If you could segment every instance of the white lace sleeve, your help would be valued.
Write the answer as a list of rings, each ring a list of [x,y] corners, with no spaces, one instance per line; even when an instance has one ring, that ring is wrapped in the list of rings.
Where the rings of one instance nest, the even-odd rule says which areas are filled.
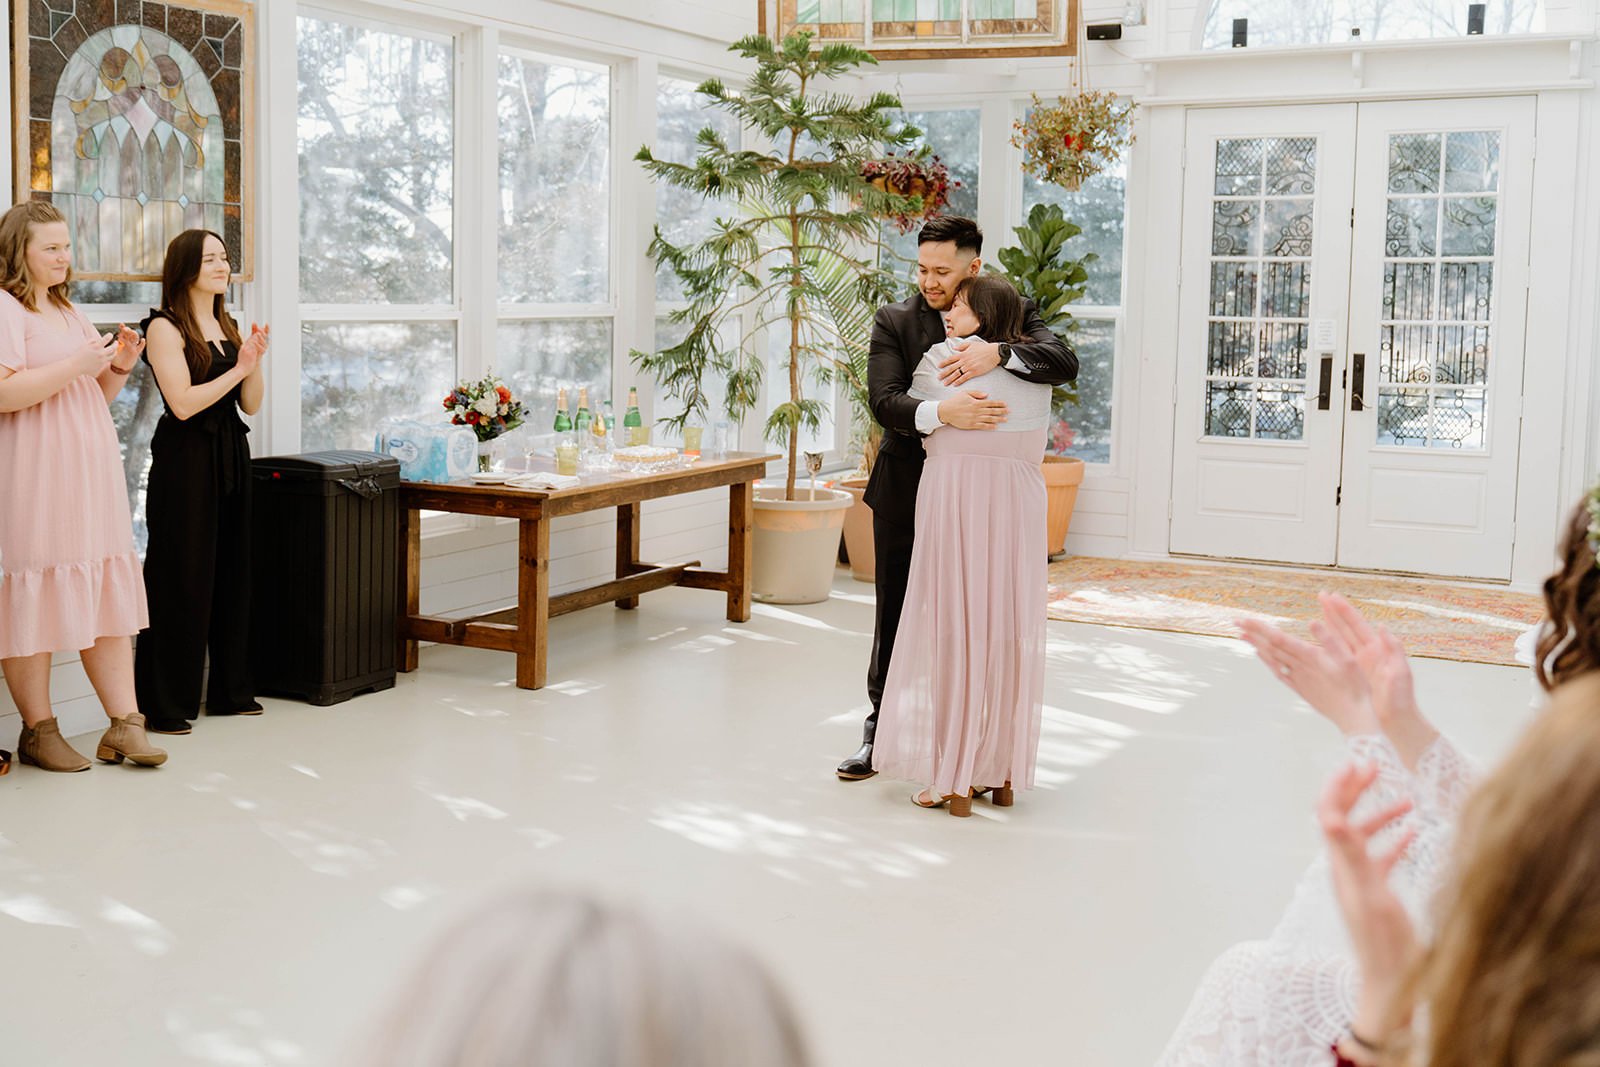
[[[1207,972],[1160,1062],[1161,1067],[1324,1067],[1331,1062],[1329,1048],[1353,1017],[1359,974],[1334,891],[1326,851],[1321,851],[1301,877],[1289,904],[1268,940],[1242,943],[1223,953]],[[1348,757],[1378,766],[1378,776],[1357,807],[1356,816],[1369,815],[1410,796],[1417,808],[1384,834],[1393,836],[1413,825],[1423,837],[1423,822],[1429,817],[1418,795],[1423,789],[1384,735],[1361,735],[1346,739]],[[1415,921],[1422,921],[1442,868],[1434,852],[1412,848],[1391,875],[1393,885]],[[1446,774],[1429,780],[1429,789],[1448,781]],[[1434,757],[1442,773],[1445,767],[1443,754]]]
[[[1256,941],[1234,945],[1209,967],[1189,1008],[1158,1063],[1158,1067],[1327,1067],[1332,1062],[1330,1047],[1353,1018],[1358,981],[1356,966],[1352,958],[1273,941]]]

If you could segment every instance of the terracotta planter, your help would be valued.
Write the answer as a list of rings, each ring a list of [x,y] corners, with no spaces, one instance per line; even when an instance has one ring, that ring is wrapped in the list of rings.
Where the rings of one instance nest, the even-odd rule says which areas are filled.
[[[836,486],[851,495],[853,502],[844,519],[843,534],[845,548],[851,568],[853,578],[858,581],[870,583],[875,582],[875,559],[872,510],[864,501],[863,497],[868,478],[842,479]]]
[[[1079,487],[1085,475],[1085,463],[1077,458],[1048,455],[1042,461],[1041,468],[1046,487],[1047,505],[1048,553],[1052,560],[1064,554],[1066,538]]]
[[[754,529],[752,595],[756,601],[787,604],[814,603],[826,600],[830,594],[844,518],[853,501],[849,492],[821,488],[812,500],[804,487],[798,491],[799,500],[784,501],[782,486],[757,487],[754,492]]]

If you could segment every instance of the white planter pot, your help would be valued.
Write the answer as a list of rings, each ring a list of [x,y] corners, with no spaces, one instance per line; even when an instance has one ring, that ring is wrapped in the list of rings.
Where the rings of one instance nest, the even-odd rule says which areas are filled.
[[[792,604],[826,601],[831,590],[845,515],[854,501],[849,493],[830,489],[818,489],[814,500],[805,486],[797,486],[797,501],[784,501],[782,485],[774,487],[757,486],[754,491],[754,529],[752,595],[756,601]]]

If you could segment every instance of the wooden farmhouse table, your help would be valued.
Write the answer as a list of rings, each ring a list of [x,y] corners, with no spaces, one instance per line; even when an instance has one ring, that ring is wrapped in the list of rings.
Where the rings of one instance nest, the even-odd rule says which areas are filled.
[[[751,616],[752,503],[754,482],[764,476],[767,462],[781,457],[756,453],[731,453],[714,460],[703,459],[687,467],[658,473],[584,472],[579,487],[556,491],[515,489],[504,485],[401,483],[399,491],[400,593],[403,598],[398,620],[399,670],[417,670],[419,642],[426,641],[516,653],[516,686],[529,690],[546,685],[549,619],[609,601],[626,610],[637,607],[640,594],[673,585],[724,592],[728,620],[745,623]],[[470,618],[450,618],[420,614],[421,522],[422,510],[513,518],[519,520],[517,606]],[[727,571],[702,570],[699,561],[663,566],[639,561],[641,502],[723,486],[729,487]],[[555,597],[549,596],[550,524],[555,517],[616,508],[616,579]]]

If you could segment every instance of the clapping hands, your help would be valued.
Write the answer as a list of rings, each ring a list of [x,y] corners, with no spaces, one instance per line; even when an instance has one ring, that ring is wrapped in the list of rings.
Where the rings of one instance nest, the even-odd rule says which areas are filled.
[[[267,349],[270,339],[270,326],[258,326],[252,322],[250,334],[241,345],[239,350],[238,365],[247,376],[256,370]]]
[[[1411,800],[1402,800],[1360,822],[1353,821],[1351,812],[1379,772],[1375,766],[1348,765],[1336,774],[1327,785],[1317,807],[1317,819],[1326,841],[1334,887],[1360,965],[1362,988],[1353,1029],[1370,1042],[1387,1039],[1386,1026],[1394,1019],[1394,1004],[1419,950],[1415,932],[1404,906],[1388,882],[1388,876],[1416,836],[1413,828],[1402,831],[1375,856],[1371,846],[1373,838],[1411,810]]]
[[[114,336],[116,343],[116,354],[112,357],[111,364],[115,370],[125,374],[131,371],[146,346],[145,338],[125,324],[119,323],[117,331]]]
[[[1248,619],[1240,624],[1241,634],[1275,675],[1347,735],[1381,731],[1390,739],[1406,764],[1412,767],[1439,734],[1419,711],[1409,661],[1402,645],[1386,628],[1369,623],[1343,596],[1326,592],[1318,595],[1323,617],[1310,625],[1316,644],[1293,637],[1263,622]]]

